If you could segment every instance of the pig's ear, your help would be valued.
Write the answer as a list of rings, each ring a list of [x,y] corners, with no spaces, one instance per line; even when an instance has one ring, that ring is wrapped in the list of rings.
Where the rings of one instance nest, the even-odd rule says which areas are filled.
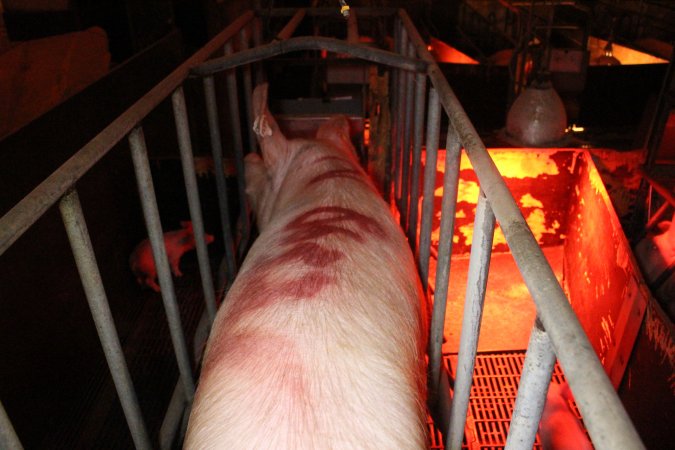
[[[255,88],[252,96],[254,121],[253,128],[261,148],[265,165],[269,168],[272,173],[280,166],[282,161],[286,159],[289,151],[288,146],[288,141],[281,132],[274,118],[270,112],[267,105],[268,93],[268,84],[264,83]]]
[[[316,136],[317,139],[328,141],[340,148],[349,149],[354,153],[355,153],[350,137],[350,126],[347,117],[343,115],[338,115],[332,117],[321,125],[317,131]]]

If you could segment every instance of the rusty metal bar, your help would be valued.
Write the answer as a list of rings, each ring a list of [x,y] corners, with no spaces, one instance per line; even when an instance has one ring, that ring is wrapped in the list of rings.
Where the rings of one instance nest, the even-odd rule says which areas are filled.
[[[0,403],[0,448],[10,450],[23,450],[23,447],[7,414],[1,402]]]
[[[428,74],[434,87],[438,90],[441,102],[470,160],[504,234],[517,266],[536,305],[540,319],[548,334],[583,417],[596,450],[631,450],[645,448],[570,305],[555,275],[481,140],[441,71],[429,53],[424,42],[405,11],[400,10],[399,15],[417,48],[418,54],[430,64]]]
[[[426,76],[422,74],[417,74],[415,82],[414,128],[413,147],[413,154],[410,193],[410,202],[408,222],[408,240],[414,255],[417,250],[417,236],[419,205],[421,153],[423,137],[425,110],[426,88]]]
[[[466,293],[460,340],[454,391],[452,402],[450,423],[446,436],[446,449],[453,450],[460,450],[463,438],[476,355],[491,256],[495,224],[495,218],[487,199],[481,189],[477,203],[470,256]]]
[[[294,33],[298,26],[301,22],[305,16],[306,10],[303,8],[297,10],[293,16],[280,32],[275,36],[275,39],[280,40],[286,40],[290,38]]]
[[[335,53],[344,53],[356,58],[363,59],[374,63],[383,64],[414,72],[425,72],[429,63],[416,59],[400,55],[384,50],[373,48],[364,44],[351,44],[339,39],[310,36],[306,37],[297,37],[282,41],[277,41],[266,44],[259,47],[238,52],[236,54],[210,60],[193,68],[193,74],[203,76],[230,69],[246,64],[292,52],[307,50],[325,50]]]
[[[533,448],[539,423],[545,404],[546,397],[556,359],[549,339],[538,320],[536,320],[531,332],[521,376],[518,385],[518,390],[506,443],[505,450],[528,450]]]
[[[223,169],[222,141],[221,137],[215,93],[215,85],[213,77],[211,76],[203,78],[204,88],[212,154],[214,162],[216,183],[222,234],[225,251],[225,260],[227,280],[232,281],[237,271],[233,237],[229,212],[229,205],[225,175]]]
[[[214,287],[205,236],[201,205],[195,172],[193,154],[185,99],[182,85],[172,95],[172,103],[181,160],[189,210],[193,228],[197,255],[206,309],[211,323],[215,319],[216,307]],[[215,168],[222,170],[222,166]]]
[[[77,191],[72,190],[63,196],[59,204],[61,214],[87,300],[106,359],[134,444],[137,449],[148,449],[152,448],[123,352],[103,285]]]
[[[157,85],[128,109],[41,183],[0,219],[0,254],[4,253],[28,228],[65,194],[69,188],[73,185],[120,141],[149,113],[175,90],[184,80],[193,66],[205,60],[213,53],[222,47],[223,43],[236,34],[240,28],[253,19],[253,13],[248,11],[236,20],[201,49],[188,59]]]
[[[350,14],[347,20],[347,42],[351,44],[355,44],[359,43],[359,35],[357,19],[355,11],[351,10]]]
[[[146,146],[142,128],[138,127],[131,131],[128,138],[135,170],[141,204],[156,267],[170,333],[185,394],[187,404],[191,405],[194,393],[194,383],[184,334],[172,279],[165,247],[160,219],[148,158]]]
[[[450,271],[457,197],[459,180],[459,171],[461,147],[453,130],[449,130],[447,135],[446,144],[445,166],[443,185],[443,194],[441,206],[441,215],[435,283],[433,309],[429,345],[429,366],[430,390],[435,393],[440,393],[438,386],[442,368],[442,345],[443,341],[448,288]]]
[[[434,196],[438,147],[440,130],[441,108],[437,91],[432,87],[429,93],[427,120],[426,150],[422,209],[418,253],[418,266],[422,283],[425,293],[428,293],[429,279],[429,263],[431,240],[431,232],[433,216]]]

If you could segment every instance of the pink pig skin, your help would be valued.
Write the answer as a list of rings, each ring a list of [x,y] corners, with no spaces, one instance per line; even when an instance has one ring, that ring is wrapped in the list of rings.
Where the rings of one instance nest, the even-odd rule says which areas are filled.
[[[173,274],[178,277],[182,276],[179,266],[180,260],[184,253],[195,248],[195,242],[193,229],[190,220],[181,222],[182,229],[164,233],[164,241],[168,259]],[[159,293],[160,288],[156,281],[157,277],[157,273],[150,243],[147,238],[137,245],[130,255],[130,267],[140,285],[145,285]],[[205,234],[205,240],[207,244],[213,242],[214,236],[209,234]]]
[[[217,315],[207,347],[185,441],[185,449],[349,449],[353,448],[426,449],[425,374],[424,356],[426,329],[421,287],[410,249],[398,225],[358,162],[349,139],[347,119],[337,116],[321,127],[315,140],[286,140],[266,107],[267,85],[261,85],[254,92],[255,127],[264,155],[251,154],[246,157],[246,186],[260,232]]]
[[[561,384],[555,382],[551,382],[547,395],[546,402],[539,427],[539,433],[543,450],[593,450],[593,447],[586,434],[580,422],[570,407],[568,401],[572,397],[567,383]]]

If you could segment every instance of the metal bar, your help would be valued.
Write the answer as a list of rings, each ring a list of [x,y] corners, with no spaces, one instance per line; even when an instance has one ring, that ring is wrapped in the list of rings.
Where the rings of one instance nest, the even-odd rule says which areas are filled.
[[[349,16],[347,20],[347,42],[353,44],[359,43],[359,34],[356,13],[354,10],[351,10]]]
[[[539,423],[544,407],[547,393],[556,359],[549,339],[538,320],[536,320],[532,330],[523,367],[512,417],[506,442],[505,450],[529,450],[533,448]]]
[[[418,54],[430,64],[428,73],[433,85],[437,89],[444,108],[463,145],[505,236],[510,249],[527,287],[536,305],[539,317],[548,334],[583,417],[596,449],[629,450],[645,448],[572,309],[557,279],[485,147],[444,76],[427,50],[426,45],[405,12],[400,9],[399,14],[417,48]]]
[[[290,38],[293,34],[302,20],[303,20],[307,11],[303,8],[297,10],[293,16],[280,32],[275,36],[275,39],[280,40],[286,40]]]
[[[398,87],[397,92],[398,102],[397,100],[396,121],[397,125],[396,130],[395,142],[396,147],[395,190],[395,196],[400,213],[402,206],[402,175],[404,147],[403,142],[405,117],[406,87],[406,75],[399,69],[397,80]],[[407,48],[407,35],[405,29],[401,27],[399,35],[399,51],[403,54]]]
[[[116,388],[134,444],[137,449],[151,449],[150,440],[141,413],[138,401],[124,356],[105,292],[82,210],[79,198],[76,190],[72,190],[61,199],[59,206],[61,214],[84,290],[114,384]]]
[[[222,144],[215,93],[215,86],[213,76],[203,78],[206,103],[207,114],[210,136],[212,154],[214,162],[219,210],[225,253],[226,274],[229,281],[233,280],[236,273],[236,261],[234,249],[234,243],[229,213],[229,206],[226,181],[223,166]]]
[[[389,204],[393,198],[395,202],[396,197],[395,178],[394,174],[397,160],[397,149],[396,140],[398,125],[395,112],[397,109],[399,95],[398,94],[398,70],[395,69],[390,71],[391,75],[389,81],[388,91],[391,100],[389,101],[390,131],[389,147],[385,159],[384,188],[384,199]],[[394,52],[398,53],[400,28],[400,21],[395,19],[393,32],[394,46]]]
[[[143,132],[141,127],[133,129],[128,138],[138,185],[139,195],[157,272],[171,337],[188,405],[192,403],[194,392],[194,383],[179,311],[163,238],[162,230]]]
[[[252,75],[251,64],[242,66],[242,74],[246,119],[248,135],[249,152],[256,152],[257,146],[257,140],[253,128],[252,92]],[[242,28],[240,32],[240,39],[241,49],[245,50],[249,48],[249,45],[246,33],[246,28]]]
[[[675,194],[662,184],[656,180],[643,170],[639,170],[642,176],[658,194],[662,196],[667,203],[674,207],[675,207]]]
[[[408,240],[414,255],[416,253],[417,243],[417,232],[419,205],[420,183],[421,150],[422,146],[425,112],[426,88],[426,76],[422,74],[416,75],[415,89],[413,154],[410,194],[410,203],[408,223]]]
[[[215,319],[216,307],[214,288],[206,241],[205,240],[204,224],[201,209],[201,205],[195,172],[188,118],[183,89],[181,85],[172,96],[172,103],[179,147],[190,215],[194,232],[195,244],[207,313],[211,322]],[[216,170],[222,168],[216,165]]]
[[[466,294],[461,332],[457,366],[451,410],[450,424],[446,436],[446,449],[453,450],[460,450],[464,433],[466,418],[479,335],[492,249],[495,224],[495,218],[487,199],[481,189],[477,203],[469,265]]]
[[[426,148],[422,210],[418,254],[418,265],[420,272],[421,281],[425,292],[428,292],[429,278],[429,262],[431,239],[431,231],[433,215],[434,195],[436,176],[437,157],[440,129],[441,110],[438,96],[436,90],[432,87],[429,92],[427,132],[425,150]]]
[[[444,177],[437,264],[436,271],[433,307],[429,345],[429,373],[430,379],[429,388],[432,393],[439,393],[438,385],[442,366],[442,349],[449,278],[450,272],[457,196],[459,180],[459,170],[461,147],[452,129],[447,133]]]
[[[74,155],[41,183],[0,219],[0,254],[4,253],[30,226],[64,195],[66,191],[117,144],[121,140],[151,111],[177,88],[187,76],[191,68],[204,60],[222,46],[224,42],[234,36],[238,30],[253,18],[253,12],[247,11],[201,49],[188,59],[83,147]]]
[[[263,44],[262,27],[262,23],[260,18],[256,18],[252,23],[253,31],[253,41],[254,47],[258,47]],[[263,83],[265,79],[262,62],[256,62],[254,66],[255,84],[257,85]]]
[[[238,255],[241,259],[248,243],[250,226],[245,190],[244,169],[244,158],[240,116],[237,86],[236,74],[234,69],[227,71],[226,79],[230,120],[233,136],[233,143],[235,158],[235,164],[237,175],[237,180],[240,212],[239,219],[242,228],[237,231],[241,234],[238,240]],[[225,45],[225,55],[231,55],[233,51],[232,44],[229,40]]]
[[[293,52],[308,50],[325,50],[335,53],[342,53],[372,62],[387,65],[414,72],[424,72],[429,64],[420,60],[396,54],[385,50],[373,48],[365,44],[351,44],[339,39],[314,36],[297,37],[282,41],[277,41],[266,44],[259,47],[238,52],[233,55],[212,59],[193,68],[192,72],[197,75],[202,76],[208,75],[272,57]]]
[[[406,88],[405,91],[406,95],[405,104],[402,153],[402,177],[400,221],[404,232],[408,230],[408,217],[409,205],[412,200],[409,195],[410,187],[410,161],[411,131],[412,127],[414,100],[414,86],[415,76],[410,72],[406,72],[405,77]],[[409,42],[405,54],[414,53],[414,49]]]
[[[0,403],[0,448],[10,450],[23,450],[23,447],[5,410],[1,402]]]
[[[392,7],[360,7],[358,8],[350,7],[350,13],[353,13],[356,9],[361,17],[370,17],[393,16],[397,13],[397,9]],[[340,12],[338,1],[335,2],[336,7],[316,7],[308,9],[307,15],[312,17],[317,16],[339,16]],[[260,13],[271,17],[281,17],[292,16],[297,10],[297,8],[274,8],[266,10],[261,10]]]

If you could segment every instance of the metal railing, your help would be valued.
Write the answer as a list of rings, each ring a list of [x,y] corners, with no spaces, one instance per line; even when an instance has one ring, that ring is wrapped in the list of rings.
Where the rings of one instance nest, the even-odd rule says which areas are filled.
[[[119,117],[0,219],[0,255],[54,204],[59,203],[85,290],[136,448],[150,448],[150,443],[103,289],[76,191],[77,181],[121,140],[128,137],[148,233],[150,238],[181,379],[174,393],[176,409],[189,409],[195,387],[165,250],[141,121],[164,99],[171,96],[191,218],[194,226],[199,264],[209,322],[215,314],[215,303],[197,190],[182,85],[188,76],[202,76],[215,167],[222,167],[222,148],[213,75],[225,70],[234,143],[241,219],[248,220],[243,183],[243,141],[238,109],[238,94],[243,91],[250,133],[251,65],[270,57],[300,50],[328,50],[394,68],[392,96],[392,148],[386,180],[401,215],[401,223],[415,253],[424,287],[428,290],[431,224],[436,160],[443,112],[449,121],[440,236],[429,353],[430,408],[446,438],[446,448],[459,449],[462,440],[496,219],[500,224],[517,265],[537,307],[538,321],[534,323],[506,448],[531,450],[556,355],[560,362],[597,449],[637,449],[643,446],[553,273],[489,154],[405,11],[375,11],[378,16],[390,14],[395,22],[395,53],[328,38],[290,38],[304,14],[293,10],[288,15],[296,14],[277,41],[261,46],[260,28],[252,12],[245,13]],[[481,187],[476,216],[458,368],[452,399],[441,352],[459,171],[459,156],[464,147],[478,177]],[[236,273],[237,250],[230,225],[224,174],[216,169],[216,179],[229,281]],[[0,407],[0,446],[21,448],[4,410]],[[426,111],[425,174],[420,173]],[[239,239],[239,249],[245,249],[249,224],[244,222],[245,233]],[[242,68],[244,89],[237,89],[236,69]],[[222,48],[226,56],[207,61],[208,56]],[[366,17],[367,10],[352,9],[353,16]],[[420,224],[417,207],[420,193],[423,199]],[[233,52],[233,39],[240,39],[238,52]],[[257,47],[246,47],[250,38]],[[172,436],[176,429],[166,431]]]

